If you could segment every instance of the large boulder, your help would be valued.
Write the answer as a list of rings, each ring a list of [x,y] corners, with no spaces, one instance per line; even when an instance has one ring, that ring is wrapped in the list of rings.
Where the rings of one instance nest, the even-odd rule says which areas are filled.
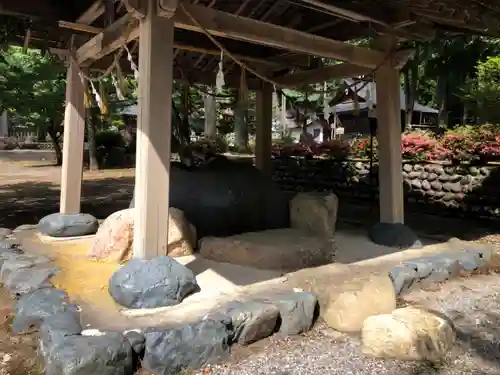
[[[343,332],[360,332],[364,321],[368,316],[390,313],[396,308],[396,295],[392,281],[388,275],[370,275],[365,277],[356,278],[341,285],[332,286],[328,297],[322,303],[321,316],[328,326],[336,330]]]
[[[173,259],[166,256],[162,256],[149,260],[133,259],[113,274],[109,281],[108,288],[110,294],[118,304],[128,308],[152,308],[175,305],[180,303],[185,297],[199,289],[194,273],[189,269]]]
[[[330,192],[306,192],[299,193],[290,201],[290,223],[292,228],[304,230],[312,234],[327,237],[333,237],[335,233],[335,228],[337,219],[338,203],[338,199],[336,195]]]
[[[395,309],[391,314],[376,315],[368,318],[364,321],[361,333],[362,337],[362,350],[364,354],[374,357],[408,360],[415,360],[438,361],[444,358],[452,347],[456,337],[452,322],[445,317],[428,310],[411,307]]]
[[[144,358],[141,364],[145,370],[155,374],[177,374],[184,373],[184,369],[197,369],[202,366],[216,362],[226,358],[230,352],[231,333],[227,326],[223,322],[207,319],[196,323],[188,324],[168,329],[158,329],[154,328],[147,330],[144,334],[146,341]]]
[[[38,229],[42,234],[53,237],[74,237],[95,234],[97,231],[99,226],[98,221],[95,217],[89,214],[80,213],[76,214],[67,214],[55,213],[44,217],[38,222]]]
[[[96,235],[94,242],[87,255],[89,258],[100,261],[118,262],[122,262],[130,260],[132,256],[134,221],[134,215],[135,209],[125,209],[114,213],[105,220],[100,227]],[[169,211],[168,236],[168,246],[166,255],[173,257],[191,255],[196,242],[196,230],[193,225],[188,222],[184,214],[181,210],[171,207]]]
[[[278,229],[247,233],[222,238],[218,237],[204,237],[199,242],[200,254],[205,258],[220,262],[229,263],[261,269],[268,269],[290,271],[331,263],[334,258],[336,247],[332,239],[313,236],[303,230],[289,229]]]
[[[255,167],[240,162],[228,160],[224,158],[217,158],[216,160],[201,167],[189,169],[183,168],[176,164],[172,163],[170,174],[169,205],[183,211],[187,218],[195,227],[199,238],[207,236],[218,236],[223,237],[241,233],[258,231],[269,229],[285,228],[289,226],[289,200],[287,195],[279,190],[277,186],[271,180]],[[134,199],[129,206],[134,208]]]

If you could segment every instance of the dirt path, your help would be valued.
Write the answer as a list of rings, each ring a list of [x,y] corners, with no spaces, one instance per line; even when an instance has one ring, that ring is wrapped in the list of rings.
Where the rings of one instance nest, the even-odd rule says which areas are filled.
[[[0,375],[40,375],[44,373],[37,359],[37,339],[36,335],[25,335],[13,336],[10,330],[10,326],[12,319],[12,310],[13,304],[12,299],[8,296],[0,288]]]
[[[8,162],[0,160],[0,227],[14,228],[23,224],[36,224],[43,216],[58,211],[60,191],[60,168],[54,166],[47,162]],[[134,174],[134,169],[117,169],[94,172],[85,171],[83,176],[82,197],[82,211],[92,214],[99,218],[103,218],[120,209],[127,208],[133,194]]]

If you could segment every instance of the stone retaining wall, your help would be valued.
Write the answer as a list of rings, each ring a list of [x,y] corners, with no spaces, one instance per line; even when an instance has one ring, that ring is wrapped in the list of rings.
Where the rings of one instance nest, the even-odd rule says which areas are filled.
[[[481,166],[450,166],[434,164],[404,162],[402,171],[404,180],[405,199],[412,211],[424,212],[446,216],[456,215],[492,219],[500,219],[500,166],[491,165]],[[378,200],[378,164],[374,163],[370,172],[370,163],[363,161],[347,161],[341,162],[327,159],[287,158],[275,158],[273,162],[273,179],[279,184],[282,189],[289,191],[332,191],[338,195],[341,200],[345,201],[373,203]]]

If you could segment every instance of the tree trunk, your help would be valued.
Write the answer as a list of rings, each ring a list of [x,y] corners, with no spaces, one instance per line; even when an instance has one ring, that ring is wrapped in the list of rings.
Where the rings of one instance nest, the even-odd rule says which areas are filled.
[[[248,112],[247,103],[242,102],[239,97],[239,92],[240,91],[236,90],[236,98],[235,102],[236,106],[235,115],[235,145],[238,151],[244,151],[248,149]]]
[[[190,143],[190,137],[189,114],[190,107],[189,92],[189,86],[186,84],[184,87],[182,106],[182,115],[180,133],[182,140],[183,138],[183,143],[188,144]]]
[[[204,135],[207,137],[215,137],[217,133],[216,120],[217,115],[216,112],[217,109],[216,104],[216,100],[213,95],[205,94],[204,99],[204,110],[205,124]],[[209,92],[214,92],[213,90],[209,90]]]
[[[94,119],[90,109],[88,109],[86,118],[87,140],[88,145],[89,161],[89,170],[94,171],[99,170],[99,164],[97,156],[97,150],[95,136],[95,127],[93,119]]]
[[[56,133],[49,131],[48,133],[54,149],[56,156],[56,164],[57,166],[61,166],[63,161],[62,150],[59,143],[59,138],[56,134]]]
[[[447,104],[447,80],[445,75],[439,74],[437,81],[437,101],[439,109],[438,120],[439,125],[442,127],[446,126],[448,121]]]

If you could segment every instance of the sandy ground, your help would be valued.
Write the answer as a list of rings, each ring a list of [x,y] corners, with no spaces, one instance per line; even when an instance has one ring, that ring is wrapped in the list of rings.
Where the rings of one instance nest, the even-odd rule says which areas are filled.
[[[320,324],[311,332],[305,335],[284,340],[270,338],[245,348],[236,348],[230,361],[195,374],[214,374],[255,375],[260,374],[279,375],[306,374],[411,375],[500,374],[500,275],[492,274],[454,280],[433,291],[415,291],[406,297],[406,302],[421,304],[441,311],[454,320],[460,330],[460,340],[447,359],[439,366],[410,362],[373,360],[361,356],[358,338],[345,336]],[[0,226],[14,227],[26,223],[34,223],[43,216],[56,210],[58,206],[60,170],[44,163],[6,162],[0,161]],[[125,207],[132,194],[133,170],[114,170],[94,173],[85,172],[83,189],[84,209],[100,217]],[[11,336],[10,329],[12,301],[0,291],[0,375],[27,375],[43,373],[36,359],[36,337],[32,335]],[[500,244],[498,235],[494,233],[487,237],[482,237],[479,241]]]

